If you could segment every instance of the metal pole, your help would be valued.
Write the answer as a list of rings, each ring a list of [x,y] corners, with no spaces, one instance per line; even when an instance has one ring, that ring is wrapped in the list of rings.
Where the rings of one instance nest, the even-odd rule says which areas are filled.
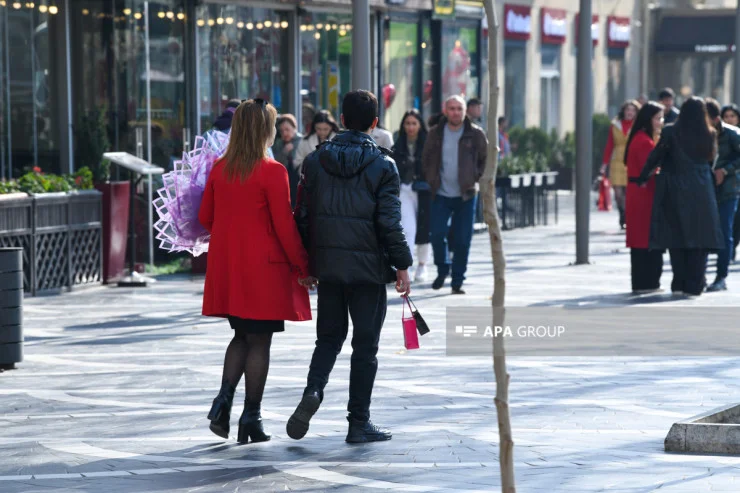
[[[9,35],[8,12],[7,8],[3,9],[5,26],[4,32],[5,38],[5,88],[6,90],[7,124],[8,156],[8,173],[7,178],[12,180],[13,169],[12,164],[12,150],[13,152],[12,139],[11,110],[9,59]]]
[[[352,5],[353,18],[352,41],[352,88],[372,90],[371,71],[371,62],[372,58],[371,54],[370,31],[370,15],[369,0],[353,0]]]
[[[68,162],[68,173],[72,174],[74,171],[74,113],[72,104],[71,45],[70,33],[71,29],[70,18],[70,1],[65,1],[63,5],[65,18],[65,51],[66,73],[65,72],[67,91],[66,90],[67,108],[67,128]]]
[[[150,53],[149,24],[149,2],[145,1],[144,7],[145,13],[145,50],[146,80],[146,102],[147,124],[147,160],[150,165],[152,164],[152,129],[151,106],[151,72]],[[148,259],[151,266],[154,262],[154,253],[152,231],[153,226],[152,195],[152,190],[153,186],[151,173],[147,180],[147,209],[148,227],[147,231],[148,247]]]
[[[591,66],[592,56],[592,37],[591,33],[592,19],[592,9],[591,0],[580,0],[579,33],[577,61],[576,140],[576,264],[589,264],[589,220],[592,165],[592,119],[593,95]]]
[[[29,31],[31,54],[31,74],[30,87],[35,87],[34,80],[36,68],[35,63],[36,56],[35,51],[35,38],[34,33],[35,29],[34,22],[34,18],[35,10],[31,9],[29,13],[30,31]],[[37,106],[35,103],[35,93],[32,91],[32,123],[33,159],[34,166],[38,166],[38,139],[37,116]]]
[[[734,65],[735,75],[734,98],[734,103],[740,103],[740,0],[738,0],[736,15],[735,32],[735,52]]]

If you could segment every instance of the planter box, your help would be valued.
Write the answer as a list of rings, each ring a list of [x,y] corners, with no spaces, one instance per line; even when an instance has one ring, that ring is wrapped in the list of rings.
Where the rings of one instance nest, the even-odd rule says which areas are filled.
[[[497,178],[496,183],[499,213],[503,230],[557,223],[558,217],[558,202],[556,188],[558,172],[518,174]]]
[[[23,278],[24,290],[34,295],[39,291],[67,288],[77,285],[100,282],[102,275],[101,194],[93,190],[64,193],[38,194],[30,197],[18,196],[0,199],[0,247],[19,247],[23,249]]]

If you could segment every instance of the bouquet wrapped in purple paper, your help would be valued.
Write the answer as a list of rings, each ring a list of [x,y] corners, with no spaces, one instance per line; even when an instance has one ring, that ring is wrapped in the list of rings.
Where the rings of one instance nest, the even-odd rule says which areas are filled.
[[[163,175],[163,186],[157,192],[158,196],[153,202],[159,218],[154,226],[157,232],[156,238],[160,241],[160,247],[170,252],[188,251],[196,256],[208,251],[210,234],[199,224],[198,215],[203,194],[208,176],[216,160],[224,154],[228,144],[229,134],[217,131],[212,131],[196,138],[193,150],[183,154],[182,160],[174,161],[173,170]]]

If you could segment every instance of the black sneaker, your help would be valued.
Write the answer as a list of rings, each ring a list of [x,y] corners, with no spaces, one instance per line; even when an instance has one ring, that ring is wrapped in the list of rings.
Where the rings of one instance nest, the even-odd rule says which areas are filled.
[[[310,420],[317,411],[320,405],[321,400],[319,391],[313,390],[305,392],[301,401],[293,414],[287,423],[286,428],[288,436],[296,440],[302,439],[306,434],[309,428],[309,424]]]
[[[454,295],[465,295],[466,293],[467,292],[460,287],[452,287],[451,293]]]
[[[386,441],[392,439],[392,433],[388,430],[379,428],[370,421],[361,421],[348,417],[349,429],[346,439],[346,443],[366,443],[380,441]]]
[[[717,279],[709,286],[706,289],[707,292],[714,292],[723,291],[727,290],[726,280],[723,278],[721,279]]]
[[[432,284],[432,289],[437,290],[441,289],[446,279],[446,276],[442,276],[438,275]]]

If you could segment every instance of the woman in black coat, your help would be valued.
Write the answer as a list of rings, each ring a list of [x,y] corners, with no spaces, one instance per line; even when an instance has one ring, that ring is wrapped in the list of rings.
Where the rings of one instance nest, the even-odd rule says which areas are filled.
[[[645,184],[651,173],[660,165],[660,170],[656,177],[656,188],[652,213],[649,246],[651,250],[669,249],[673,275],[671,290],[676,294],[699,295],[704,290],[707,253],[723,248],[723,243],[715,194],[715,184],[711,166],[716,153],[716,131],[709,125],[704,101],[693,96],[682,105],[680,115],[676,124],[665,127],[658,144],[650,155],[640,176],[634,180],[641,185]]]
[[[416,255],[414,261],[416,267],[414,282],[425,281],[426,265],[430,257],[430,224],[431,188],[423,178],[421,157],[427,134],[427,128],[418,110],[413,109],[406,112],[403,116],[395,143],[392,149],[393,155],[401,180],[401,188],[400,193],[403,230],[407,236],[407,242],[410,246],[413,241],[416,245]]]

